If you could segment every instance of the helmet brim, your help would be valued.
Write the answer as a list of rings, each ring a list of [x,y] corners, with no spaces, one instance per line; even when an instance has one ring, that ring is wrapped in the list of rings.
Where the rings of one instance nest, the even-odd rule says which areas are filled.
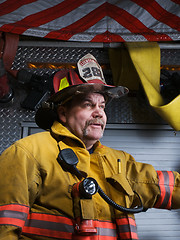
[[[117,87],[109,85],[106,85],[98,83],[85,83],[83,84],[75,85],[65,88],[51,96],[48,101],[56,104],[59,103],[57,104],[65,103],[63,102],[69,100],[73,97],[74,97],[79,94],[82,93],[86,94],[92,92],[101,93],[99,94],[107,95],[109,101],[112,98],[119,98],[125,95],[129,92],[128,88],[121,86],[117,86]]]
[[[107,104],[111,100],[115,98],[119,98],[124,96],[128,94],[129,91],[128,88],[121,86],[116,86],[118,87],[96,83],[85,83],[83,84],[75,85],[67,87],[58,92],[54,94],[47,100],[46,104],[42,105],[37,111],[35,117],[36,124],[41,128],[45,130],[49,130],[55,120],[58,120],[57,114],[56,110],[58,105],[62,105],[66,102],[70,100],[80,94],[87,94],[93,92],[99,93],[103,95],[105,97],[106,103]]]

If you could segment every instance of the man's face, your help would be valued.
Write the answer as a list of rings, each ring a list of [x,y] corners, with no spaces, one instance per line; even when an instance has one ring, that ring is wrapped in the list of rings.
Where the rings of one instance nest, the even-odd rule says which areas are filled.
[[[73,103],[71,107],[67,109],[66,107],[64,110],[64,114],[63,116],[60,112],[62,111],[59,111],[59,117],[60,119],[67,128],[84,142],[87,148],[87,149],[103,136],[103,134],[107,120],[106,115],[104,111],[105,107],[105,101],[104,96],[98,93],[89,93],[86,97],[78,101]]]

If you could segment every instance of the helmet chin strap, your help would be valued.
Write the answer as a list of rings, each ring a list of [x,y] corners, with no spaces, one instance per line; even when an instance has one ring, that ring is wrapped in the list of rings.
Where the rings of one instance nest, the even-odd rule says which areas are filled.
[[[116,203],[105,194],[95,179],[90,177],[86,177],[85,174],[79,171],[76,166],[79,160],[73,150],[69,148],[61,150],[59,146],[60,153],[59,151],[58,157],[57,159],[59,164],[60,164],[64,171],[67,171],[75,175],[80,179],[84,178],[84,180],[79,183],[77,183],[79,193],[81,197],[88,199],[92,198],[92,194],[93,195],[97,193],[110,205],[114,208],[122,212],[127,213],[131,213],[133,214],[142,212],[148,210],[143,207],[142,201],[140,197],[137,192],[133,191],[138,197],[140,204],[141,205],[134,207],[136,208],[128,208],[121,206]]]

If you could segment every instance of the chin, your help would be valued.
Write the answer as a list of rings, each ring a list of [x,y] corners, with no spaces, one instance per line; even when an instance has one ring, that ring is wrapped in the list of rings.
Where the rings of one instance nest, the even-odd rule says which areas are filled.
[[[97,141],[103,137],[103,134],[95,134],[93,135],[87,135],[86,137],[87,139]]]
[[[103,137],[104,130],[103,132],[103,130],[99,131],[101,130],[94,130],[92,131],[86,128],[85,130],[84,128],[83,135],[84,139],[92,140],[96,141]]]

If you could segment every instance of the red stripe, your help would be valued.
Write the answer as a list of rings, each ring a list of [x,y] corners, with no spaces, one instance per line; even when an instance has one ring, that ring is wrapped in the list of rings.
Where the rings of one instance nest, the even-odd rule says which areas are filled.
[[[3,216],[6,211],[9,211],[9,215],[10,215],[10,211],[13,212],[17,213],[18,214],[13,214],[13,217],[4,217],[0,217],[0,224],[5,224],[17,226],[22,228],[24,226],[25,222],[25,220],[22,220],[18,218],[20,213],[24,213],[28,214],[29,210],[29,207],[27,206],[15,204],[8,204],[10,205],[6,205],[0,206],[0,212],[2,212],[2,216]],[[15,216],[17,217],[14,217]]]
[[[137,233],[131,232],[126,232],[124,233],[120,233],[120,239],[124,239],[129,240],[127,239],[132,240],[138,239]]]
[[[132,218],[119,218],[121,219],[117,219],[116,221],[118,225],[126,225],[130,224],[134,226],[136,226],[136,223],[134,219]]]
[[[128,240],[127,239],[131,240],[134,239],[132,240],[138,239],[138,236],[136,230],[136,223],[134,219],[130,217],[122,217],[124,218],[116,219],[117,224],[119,227],[119,231],[120,239],[124,239]]]
[[[17,226],[23,228],[25,221],[18,219],[14,218],[10,218],[2,217],[4,218],[0,218],[0,224],[7,225],[5,224]]]
[[[173,2],[180,5],[180,0],[170,0]]]
[[[158,200],[154,207],[156,208],[160,208],[171,209],[172,197],[174,186],[174,175],[172,171],[165,171],[167,172],[161,171],[157,171],[158,177],[159,179],[160,195]],[[168,179],[165,179],[164,176],[165,173],[168,174]],[[167,199],[169,201],[166,203]],[[167,197],[166,195],[167,193]]]
[[[84,240],[117,240],[117,235],[116,237],[108,236],[93,235],[91,236],[83,236],[77,235],[75,239]]]
[[[180,31],[180,18],[177,16],[167,11],[163,8],[154,0],[149,1],[139,0],[131,0],[140,6],[145,9],[155,18],[159,21],[164,23],[165,24],[178,31]]]
[[[18,1],[10,0],[6,0],[6,1],[0,4],[0,16],[3,16],[4,15],[12,12],[24,5],[34,2],[38,1],[36,0],[24,0]]]
[[[28,217],[29,221],[30,219],[37,220],[46,221],[51,222],[64,223],[64,224],[73,225],[73,221],[75,221],[71,219],[63,216],[58,216],[49,214],[35,213],[30,213]],[[103,221],[96,221],[95,219],[94,223],[95,227],[106,228],[112,229],[116,229],[116,224],[111,222]]]
[[[43,229],[32,227],[28,227],[24,226],[23,228],[23,232],[30,234],[38,235],[43,236],[58,238],[63,239],[72,239],[72,233],[68,232],[63,232],[52,230],[47,229]]]
[[[64,0],[63,2],[56,5],[52,7],[35,14],[31,15],[24,19],[25,22],[30,21],[31,21],[31,27],[36,27],[51,21],[62,16],[63,16],[77,8],[81,5],[87,2],[89,0],[78,0],[80,1],[72,0]],[[24,25],[24,24],[22,21],[22,25]]]
[[[148,28],[139,20],[133,16],[123,9],[120,8],[111,4],[107,3],[109,5],[108,10],[108,16],[109,16],[114,19],[120,24],[130,31],[130,32],[142,35],[143,36],[149,41],[155,41],[164,39],[164,40],[168,41],[172,40],[168,35],[164,34],[160,34]]]
[[[21,34],[25,31],[30,28],[37,27],[41,25],[51,21],[64,15],[77,8],[84,3],[85,3],[89,0],[78,0],[80,1],[72,0],[65,0],[61,3],[60,3],[57,5],[47,9],[31,15],[26,17],[23,19],[12,24],[6,24],[1,27],[1,31],[10,31],[14,33]]]
[[[72,220],[68,218],[63,216],[59,216],[47,214],[35,213],[30,213],[28,217],[28,219],[33,219],[37,220],[46,221],[55,222],[62,223],[70,225],[74,225],[73,224]]]
[[[175,182],[174,181],[174,175],[172,171],[168,171],[169,179],[169,184],[170,192],[170,196],[169,201],[166,208],[169,209],[171,209],[172,201],[172,196]]]
[[[77,235],[73,238],[72,239],[87,240],[117,240],[117,235],[116,237],[108,236],[93,235],[89,236]]]
[[[164,34],[160,34],[148,28],[137,19],[127,12],[126,11],[108,3],[105,3],[88,14],[84,17],[72,24],[68,26],[57,31],[52,31],[45,36],[48,38],[54,38],[59,39],[68,40],[75,34],[80,33],[86,30],[102,19],[105,16],[109,16],[114,19],[120,24],[126,28],[133,33],[140,34],[150,41],[170,41],[172,40],[168,35]],[[68,13],[79,6],[88,0],[83,0],[79,1],[71,0],[71,3],[67,0],[53,7],[27,17],[22,20],[12,24],[8,24],[4,25],[0,28],[3,31],[10,31],[14,33],[21,34],[27,29],[32,27],[36,27],[42,24],[44,24],[55,19]],[[106,33],[98,35],[91,40],[92,42],[99,41],[107,42],[118,41],[125,42],[119,35],[115,34],[111,34],[107,31]]]
[[[36,235],[49,237],[53,237],[59,239],[73,239],[72,237],[72,233],[56,231],[45,229],[39,229],[31,227],[24,227],[23,230],[23,232],[30,234]],[[108,236],[95,235],[91,236],[81,236],[77,235],[77,240],[79,236],[79,239],[86,240],[117,240],[117,235],[116,237]]]
[[[116,229],[116,224],[111,222],[101,221],[96,221],[95,219],[94,224],[94,226],[97,227],[101,228]]]
[[[109,16],[113,19],[114,19],[120,24],[133,33],[141,34],[143,36],[148,40],[155,41],[162,39],[163,39],[167,41],[173,40],[167,35],[163,34],[159,34],[152,30],[146,27],[143,23],[133,16],[127,12],[125,10],[106,2],[79,20],[65,28],[63,28],[58,31],[53,31],[47,34],[46,37],[49,38],[53,38],[69,40],[73,35],[82,32],[86,30],[95,24],[99,21],[105,16]],[[93,39],[92,41],[101,41],[103,35],[102,34]],[[124,41],[120,36],[119,39],[115,39],[115,41]],[[107,37],[105,40],[106,42],[110,42],[111,40]],[[110,32],[105,32],[108,33]]]
[[[62,37],[66,39],[66,40],[70,39],[73,35],[84,31],[86,30],[95,24],[99,21],[104,17],[106,16],[106,3],[103,4],[95,9],[85,16],[81,18],[81,19],[66,27],[61,29],[58,31],[53,31],[46,35],[47,38],[54,38],[61,39]]]
[[[29,211],[29,207],[27,206],[15,204],[8,204],[10,205],[6,205],[0,206],[0,211],[8,210],[21,212],[28,213]]]
[[[67,232],[63,232],[52,230],[36,228],[32,227],[28,227],[24,226],[23,229],[23,233],[35,235],[50,237],[58,238],[59,239],[72,239],[72,233]],[[94,235],[92,236],[80,236],[80,239],[85,240],[92,240],[93,237],[93,240],[117,240],[117,236],[110,236]]]
[[[165,194],[164,178],[163,172],[161,171],[157,171],[157,172],[159,179],[159,183],[161,194],[161,195],[158,201],[155,206],[155,208],[160,208],[160,207],[162,204],[164,200]]]
[[[31,222],[25,222],[29,225],[24,226],[22,232],[28,234],[38,235],[41,236],[52,237],[60,239],[72,239],[72,236],[73,232],[71,232],[73,228],[68,230],[65,225],[65,231],[59,230],[53,230],[52,226],[51,224],[51,229],[47,229],[47,224],[46,221],[50,223],[52,222],[57,223],[67,224],[69,221],[71,226],[72,224],[72,220],[65,217],[49,215],[47,214],[40,214],[32,213],[31,215],[34,217],[33,220],[40,220],[41,222],[39,226],[37,221],[37,227],[33,226],[31,226]],[[99,229],[105,229],[116,230],[116,224],[111,222],[105,221],[94,221],[94,226],[100,230],[100,235],[104,231]],[[113,236],[97,235],[93,235],[93,240],[117,240],[117,236]],[[91,240],[92,236],[82,236],[84,240]],[[59,227],[55,225],[53,225],[57,228]],[[45,221],[43,220],[45,219],[47,220]],[[32,223],[35,224],[36,222]],[[31,221],[32,217],[30,220]],[[111,235],[111,231],[110,234]]]
[[[117,240],[117,235],[116,237],[110,236],[104,236],[96,235],[94,236],[90,236],[89,239],[86,239],[86,236],[83,237],[83,240],[93,240],[91,239],[96,240]]]
[[[105,33],[97,35],[90,41],[93,42],[124,42],[124,40],[121,36],[117,35],[118,34],[111,33],[108,31],[105,32]]]

